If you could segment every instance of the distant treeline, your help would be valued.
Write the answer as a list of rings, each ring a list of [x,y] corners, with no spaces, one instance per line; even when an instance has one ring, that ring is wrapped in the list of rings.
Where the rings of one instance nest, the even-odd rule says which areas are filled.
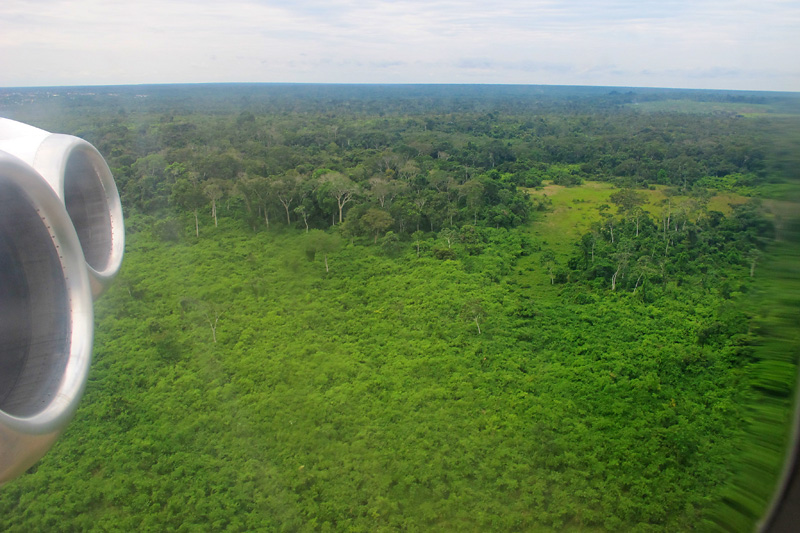
[[[766,103],[786,106],[798,100],[784,94],[533,86],[429,86],[287,85],[275,84],[33,89],[3,89],[0,112],[56,130],[75,133],[94,143],[110,162],[126,208],[154,214],[166,209],[244,217],[253,228],[278,222],[310,229],[345,223],[353,234],[411,233],[421,229],[434,231],[467,223],[508,228],[526,221],[533,206],[519,187],[536,187],[545,179],[561,185],[576,185],[587,179],[613,181],[622,186],[640,187],[663,183],[687,191],[699,187],[749,191],[794,177],[798,171],[784,157],[798,139],[780,139],[780,119],[745,119],[735,116],[636,112],[629,103],[686,97],[707,101]]]
[[[130,112],[159,113],[172,111],[193,112],[200,110],[205,112],[231,114],[247,109],[253,112],[266,113],[288,111],[315,112],[351,112],[367,114],[394,113],[426,114],[431,112],[496,111],[513,114],[549,111],[592,112],[602,108],[613,109],[621,105],[668,100],[687,100],[699,102],[761,104],[769,105],[776,111],[797,113],[800,103],[799,94],[771,92],[574,86],[523,85],[389,84],[306,84],[275,83],[271,84],[191,84],[30,88],[0,88],[0,106],[12,110],[27,106],[32,102],[64,109],[76,106],[87,108],[124,108]]]

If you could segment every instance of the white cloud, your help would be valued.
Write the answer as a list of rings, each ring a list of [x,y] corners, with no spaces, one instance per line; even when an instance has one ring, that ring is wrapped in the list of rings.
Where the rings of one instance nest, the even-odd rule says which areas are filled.
[[[366,2],[347,0],[280,2],[268,0],[236,0],[225,2],[178,0],[4,0],[0,5],[0,85],[234,81],[536,83],[645,85],[800,90],[800,69],[794,56],[800,44],[800,4],[788,1],[702,0],[668,0],[656,3],[630,0],[532,0],[461,1],[381,0]]]

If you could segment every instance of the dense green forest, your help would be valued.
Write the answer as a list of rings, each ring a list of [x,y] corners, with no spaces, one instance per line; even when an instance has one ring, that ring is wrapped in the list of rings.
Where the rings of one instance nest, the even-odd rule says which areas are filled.
[[[124,267],[111,290],[96,303],[94,359],[83,405],[59,442],[28,474],[0,488],[0,528],[6,531],[61,530],[397,531],[617,531],[750,530],[766,508],[781,470],[794,400],[800,289],[796,276],[800,171],[800,98],[797,94],[526,86],[413,86],[203,85],[0,90],[0,115],[86,138],[98,147],[113,170],[125,208],[127,243]]]

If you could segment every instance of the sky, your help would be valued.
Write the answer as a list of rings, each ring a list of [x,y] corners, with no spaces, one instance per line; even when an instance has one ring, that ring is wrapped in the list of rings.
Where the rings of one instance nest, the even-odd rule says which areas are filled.
[[[290,2],[271,0],[0,0],[0,87],[168,83],[245,82],[358,83],[462,83],[570,85],[800,91],[800,1],[778,0],[370,0],[298,0]]]

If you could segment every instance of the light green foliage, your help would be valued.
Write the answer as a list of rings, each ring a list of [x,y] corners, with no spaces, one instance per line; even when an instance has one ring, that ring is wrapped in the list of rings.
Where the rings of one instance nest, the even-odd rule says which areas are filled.
[[[555,278],[555,270],[558,262],[553,251],[551,250],[546,250],[541,254],[540,258],[540,262],[541,266],[545,268],[550,276],[550,281],[553,285]]]
[[[736,314],[724,319],[714,294],[688,290],[654,303],[572,290],[547,300],[505,278],[529,245],[517,232],[473,228],[452,245],[459,260],[442,262],[409,248],[404,256],[387,257],[375,247],[336,244],[336,236],[322,231],[251,234],[222,220],[216,237],[163,245],[144,231],[131,236],[122,278],[98,304],[94,363],[85,401],[63,439],[31,473],[6,487],[0,497],[3,529],[47,529],[58,524],[83,529],[213,527],[217,529],[460,529],[493,530],[590,527],[684,529],[696,523],[729,473],[727,464],[741,416],[738,389],[741,350],[719,331],[710,342],[696,343],[699,332],[722,319],[742,327]],[[335,267],[326,275],[302,257],[308,249],[330,254]]]

